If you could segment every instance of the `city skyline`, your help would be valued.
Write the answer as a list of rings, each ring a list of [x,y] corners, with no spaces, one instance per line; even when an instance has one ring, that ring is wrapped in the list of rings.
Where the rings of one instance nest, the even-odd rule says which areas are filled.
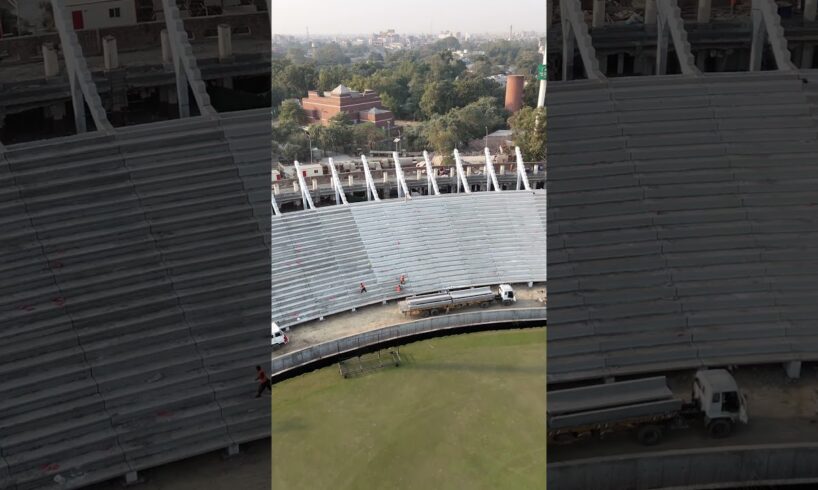
[[[321,36],[334,35],[365,34],[389,29],[408,34],[427,34],[448,31],[476,34],[481,33],[505,33],[513,26],[513,32],[530,31],[545,32],[546,6],[544,0],[510,0],[502,5],[502,12],[492,9],[476,9],[474,3],[463,0],[451,0],[445,3],[432,0],[417,0],[410,3],[392,3],[370,0],[353,0],[346,5],[354,5],[354,8],[331,8],[329,2],[320,2],[308,10],[304,9],[303,4],[292,0],[277,0],[272,3],[287,12],[286,16],[272,17],[272,35],[305,35],[308,29],[311,35]],[[430,18],[427,12],[434,12],[434,18]]]

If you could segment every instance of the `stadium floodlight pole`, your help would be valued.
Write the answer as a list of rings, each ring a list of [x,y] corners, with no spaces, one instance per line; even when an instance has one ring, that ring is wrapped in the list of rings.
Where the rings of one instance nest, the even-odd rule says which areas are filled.
[[[307,186],[306,181],[302,172],[300,163],[295,159],[294,164],[299,185],[301,191],[304,210],[311,209],[316,209],[314,204],[309,190]]]
[[[515,149],[517,165],[517,184],[516,189],[521,191],[521,183],[524,190],[531,191],[525,170],[525,167],[520,148],[517,146]]]
[[[457,187],[459,193],[460,184],[462,183],[465,193],[470,194],[471,190],[467,179],[465,173],[462,163],[461,158],[457,149],[455,149],[454,152],[455,161],[457,176],[459,181]]]
[[[400,160],[397,150],[393,154],[393,158],[395,162],[395,169],[396,177],[398,185],[398,198],[405,197],[411,200],[411,196],[401,167]]]
[[[547,76],[545,76],[540,82],[539,92],[538,97],[537,108],[543,108],[545,103],[546,88],[547,80]],[[546,36],[544,41],[543,54],[543,65],[547,66],[547,23],[546,26]],[[547,73],[547,67],[546,69],[546,75]]]
[[[336,205],[341,203],[348,206],[348,204],[337,170],[334,164],[332,157],[329,157],[329,165],[331,173],[332,182],[335,193]]]
[[[498,192],[501,190],[498,182],[492,161],[492,159],[489,148],[487,146],[485,149],[485,158],[486,160],[485,171],[487,175],[487,191],[491,189],[493,183],[494,191]]]
[[[433,191],[435,195],[440,195],[439,187],[436,181],[436,178],[432,164],[429,158],[428,152],[424,150],[423,155],[425,163],[427,175],[428,194],[431,195]]]
[[[367,200],[369,201],[373,199],[376,201],[380,201],[380,198],[377,192],[377,189],[371,174],[368,162],[365,156],[362,153],[361,158],[363,165],[364,173],[366,182],[367,194]]]

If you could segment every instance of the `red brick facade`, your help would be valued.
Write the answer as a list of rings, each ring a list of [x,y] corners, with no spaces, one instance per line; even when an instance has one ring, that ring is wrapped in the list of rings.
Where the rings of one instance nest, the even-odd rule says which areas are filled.
[[[330,118],[341,112],[345,112],[354,123],[371,122],[380,127],[394,126],[394,115],[389,111],[383,108],[380,98],[375,91],[368,90],[361,93],[340,85],[330,92],[326,92],[322,95],[315,91],[310,91],[307,98],[301,99],[301,104],[307,115],[310,123],[327,124]]]

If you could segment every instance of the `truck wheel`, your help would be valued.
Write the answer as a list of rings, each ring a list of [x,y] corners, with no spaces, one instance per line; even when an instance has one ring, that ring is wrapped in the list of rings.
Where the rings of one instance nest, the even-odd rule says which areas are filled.
[[[492,304],[489,302],[482,302],[481,304],[480,302],[480,307],[483,308],[487,308]]]
[[[513,302],[510,300],[504,300],[502,303],[503,306],[510,306]]]
[[[637,438],[640,443],[647,446],[652,446],[657,444],[661,441],[662,437],[662,432],[661,427],[654,425],[647,425],[640,428],[637,433]]]
[[[439,310],[437,309],[433,309],[430,311],[430,315],[433,316],[437,316],[439,314]]]
[[[726,438],[731,434],[732,430],[732,425],[730,421],[726,419],[716,419],[710,422],[708,427],[708,431],[711,437],[716,438]]]
[[[430,312],[427,310],[423,310],[421,314],[422,317],[425,318],[430,316]]]

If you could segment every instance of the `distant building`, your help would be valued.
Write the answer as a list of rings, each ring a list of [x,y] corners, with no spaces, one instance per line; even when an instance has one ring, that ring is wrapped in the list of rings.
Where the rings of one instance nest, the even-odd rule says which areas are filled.
[[[66,8],[71,16],[74,28],[78,30],[85,29],[94,29],[137,24],[137,16],[135,0],[65,0]]]
[[[371,122],[380,127],[386,127],[394,125],[394,116],[390,111],[383,108],[380,98],[376,91],[366,90],[362,93],[352,90],[344,85],[340,85],[333,90],[320,94],[316,91],[308,91],[308,97],[301,99],[301,104],[311,123],[327,124],[331,118],[341,112],[345,113],[354,123]]]

